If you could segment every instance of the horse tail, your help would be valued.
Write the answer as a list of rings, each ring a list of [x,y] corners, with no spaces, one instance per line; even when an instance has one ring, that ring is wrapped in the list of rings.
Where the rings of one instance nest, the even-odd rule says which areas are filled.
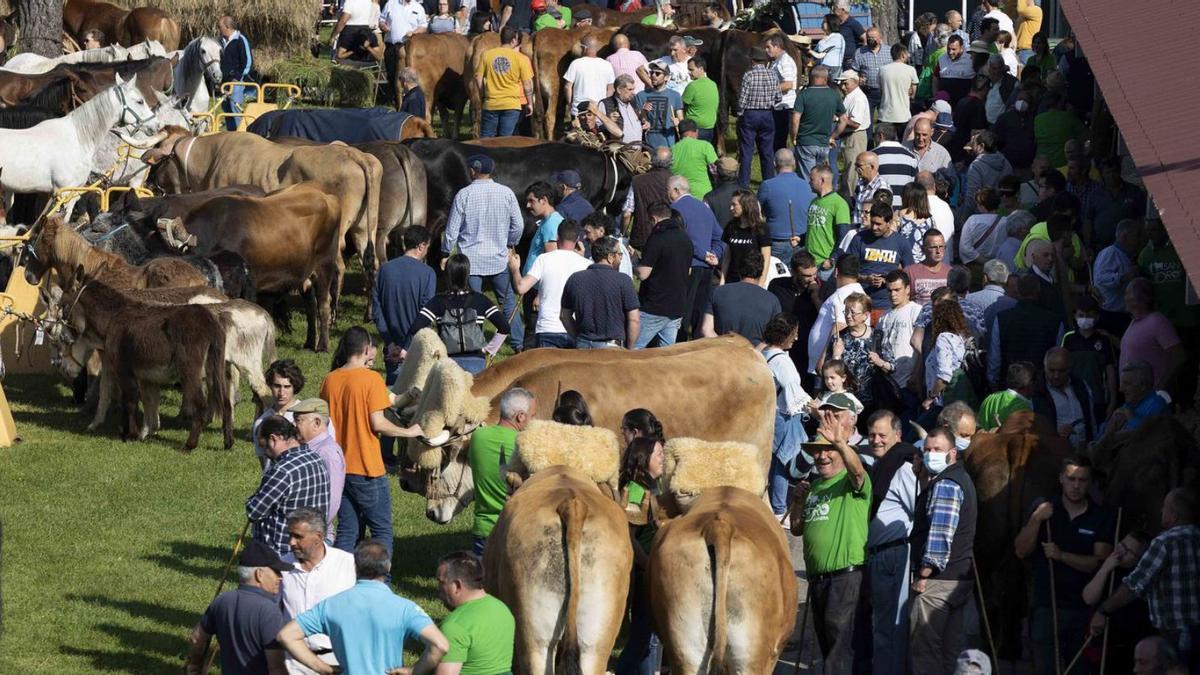
[[[713,601],[710,633],[712,637],[708,673],[722,673],[727,641],[726,628],[726,610],[733,529],[732,525],[718,514],[704,528],[702,535],[709,553],[713,580]]]
[[[228,389],[228,380],[226,370],[226,338],[225,329],[220,319],[201,306],[196,306],[200,312],[204,313],[212,320],[213,332],[206,351],[205,366],[208,382],[208,408],[211,414],[221,414],[224,448],[229,449],[233,444],[232,403]]]
[[[588,506],[576,495],[571,495],[557,509],[563,529],[563,548],[566,565],[566,600],[564,628],[555,657],[555,672],[559,675],[582,675],[578,634],[577,619],[582,571],[582,533],[584,522],[588,513]]]
[[[168,53],[178,50],[181,40],[181,32],[177,23],[168,16],[164,16],[159,20],[158,33],[158,41]]]

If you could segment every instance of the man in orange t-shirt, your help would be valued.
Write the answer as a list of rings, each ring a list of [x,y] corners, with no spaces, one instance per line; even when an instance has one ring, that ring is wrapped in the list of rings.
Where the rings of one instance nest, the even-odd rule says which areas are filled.
[[[393,540],[391,498],[378,434],[409,439],[423,434],[418,425],[405,428],[394,425],[383,413],[392,403],[382,375],[371,369],[378,349],[365,329],[356,326],[347,330],[340,341],[334,360],[335,369],[327,375],[321,386],[320,397],[327,401],[338,443],[345,453],[346,477],[334,546],[351,553],[369,527],[372,538],[378,539],[391,554]]]

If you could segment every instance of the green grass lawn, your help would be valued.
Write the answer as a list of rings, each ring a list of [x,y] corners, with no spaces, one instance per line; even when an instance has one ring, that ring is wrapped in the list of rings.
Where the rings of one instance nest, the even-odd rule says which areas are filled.
[[[178,452],[187,431],[173,420],[180,397],[172,391],[164,408],[164,430],[147,442],[122,443],[116,436],[115,414],[99,433],[85,431],[88,420],[71,404],[69,387],[56,376],[11,376],[3,381],[23,443],[0,451],[0,521],[3,525],[0,590],[3,594],[0,673],[179,672],[186,654],[185,637],[209,603],[244,520],[244,501],[256,488],[260,473],[248,437],[254,409],[247,386],[236,412],[237,441],[232,451],[221,450],[219,428],[213,424],[201,437],[201,445],[189,456]],[[436,620],[444,616],[433,579],[436,561],[442,554],[470,546],[469,512],[442,528],[425,519],[423,498],[400,491],[392,481],[395,536],[394,589],[422,605]],[[298,311],[293,316],[295,332],[279,336],[279,356],[295,358],[309,380],[301,395],[315,396],[331,356],[301,350],[305,321]],[[351,279],[334,339],[363,316],[362,285]]]

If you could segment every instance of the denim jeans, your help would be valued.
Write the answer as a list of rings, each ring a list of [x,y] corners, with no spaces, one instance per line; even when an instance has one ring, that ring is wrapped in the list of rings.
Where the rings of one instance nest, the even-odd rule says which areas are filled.
[[[771,509],[775,516],[780,517],[784,515],[787,509],[787,497],[789,485],[790,472],[787,466],[773,455],[771,459],[768,480],[768,492]]]
[[[240,85],[232,87],[229,95],[221,105],[225,113],[241,113],[244,107],[245,87]],[[236,131],[243,117],[238,116],[236,117],[225,117],[226,130],[231,131]]]
[[[575,348],[575,339],[571,337],[568,333],[536,333],[536,348],[548,348],[571,349]]]
[[[772,111],[774,134],[773,148],[777,151],[780,149],[787,147],[788,138],[790,131],[790,125],[793,113],[792,108],[782,109],[777,109]]]
[[[903,544],[879,551],[867,557],[867,571],[872,617],[873,651],[872,658],[874,675],[902,675],[906,672],[909,619],[908,615],[909,569],[909,545]]]
[[[662,347],[670,346],[675,343],[681,323],[681,318],[670,318],[642,312],[640,316],[641,321],[639,336],[634,348],[639,349],[646,348],[653,340],[657,336]]]
[[[829,164],[828,160],[829,150],[828,146],[822,146],[798,145],[794,148],[797,161],[797,172],[806,182],[809,178],[810,172],[815,166]]]
[[[647,582],[645,572],[635,568],[633,572],[633,590],[630,609],[630,623],[628,639],[615,666],[615,675],[653,675],[658,668],[661,648],[660,640],[654,632],[653,620],[649,603]]]
[[[506,318],[512,317],[510,331],[509,342],[515,352],[522,351],[524,338],[523,325],[520,315],[514,312],[516,296],[511,285],[511,279],[508,270],[489,276],[473,275],[469,277],[469,286],[477,292],[482,292],[484,279],[488,281],[495,293],[497,301]]]
[[[770,252],[771,256],[777,258],[785,265],[790,266],[791,259],[797,251],[801,250],[800,247],[794,247],[789,240],[784,240],[774,241],[773,239]],[[803,245],[803,241],[800,243]]]
[[[484,109],[481,116],[480,137],[512,136],[520,117],[521,109],[507,110],[488,110]]]
[[[390,558],[393,548],[393,538],[391,496],[387,475],[373,478],[347,473],[338,514],[339,520],[334,543],[335,547],[348,552],[353,552],[355,547],[364,537],[366,530],[370,530],[371,537],[380,541],[386,548]]]
[[[664,147],[673,147],[676,141],[676,135],[673,129],[669,132],[665,133],[653,131],[646,131],[643,137],[644,143],[653,148]]]
[[[1030,623],[1034,661],[1036,675],[1055,675],[1059,669],[1055,667],[1054,660],[1055,641],[1051,607],[1034,607],[1031,612]],[[1078,608],[1065,608],[1061,606],[1058,609],[1058,638],[1060,667],[1065,668],[1085,640],[1089,628],[1090,610]],[[1082,663],[1068,671],[1062,671],[1062,675],[1080,675],[1087,671]]]
[[[698,139],[708,142],[716,150],[715,129],[711,128],[706,129],[702,128],[698,130]]]
[[[576,338],[575,347],[577,349],[614,349],[619,348],[619,346],[608,341],[595,341],[580,337]]]
[[[708,304],[712,287],[713,269],[706,265],[701,267],[695,265],[691,269],[688,284],[684,314],[682,318],[680,331],[683,340],[698,339],[702,337],[701,330],[705,309]]]
[[[486,366],[486,358],[475,354],[460,354],[458,355],[451,355],[451,359],[462,368],[473,375],[483,371]]]
[[[774,119],[772,110],[744,110],[738,119],[737,128],[739,140],[739,186],[749,187],[753,159],[756,148],[760,159],[761,177],[763,181],[774,177]]]

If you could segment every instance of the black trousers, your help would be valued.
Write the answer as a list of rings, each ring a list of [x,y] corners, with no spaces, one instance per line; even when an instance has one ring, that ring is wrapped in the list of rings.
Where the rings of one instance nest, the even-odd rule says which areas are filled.
[[[677,342],[694,339],[702,338],[701,329],[712,286],[713,272],[711,267],[705,266],[691,268],[684,312]]]
[[[399,63],[400,52],[405,46],[401,43],[387,43],[383,60],[388,83],[384,86],[378,101],[383,105],[392,105],[398,109],[402,101],[397,97]]]
[[[851,672],[854,656],[853,638],[855,614],[862,582],[862,569],[810,582],[814,629],[824,660],[824,674],[829,675],[844,675]]]

